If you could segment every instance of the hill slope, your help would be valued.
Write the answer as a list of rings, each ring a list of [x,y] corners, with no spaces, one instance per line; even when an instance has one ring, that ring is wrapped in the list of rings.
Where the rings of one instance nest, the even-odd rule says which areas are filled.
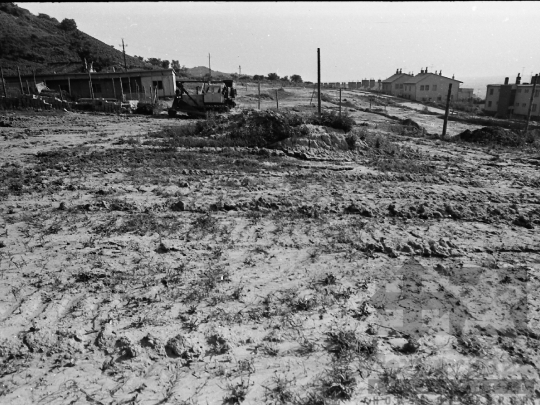
[[[0,3],[0,63],[6,75],[16,74],[18,65],[22,74],[30,74],[34,68],[39,73],[50,73],[54,71],[58,73],[82,71],[84,64],[84,57],[98,71],[111,67],[123,68],[124,64],[122,52],[78,30],[68,26],[63,29],[59,21],[44,14],[34,15],[27,10],[19,7],[12,3]],[[142,68],[153,69],[152,65],[144,62],[137,58],[126,55],[128,68]]]
[[[187,70],[188,75],[192,77],[203,77],[209,73],[209,68],[204,66],[197,66],[199,67],[189,68]],[[214,70],[212,70],[212,77],[215,78],[231,78],[230,74]]]

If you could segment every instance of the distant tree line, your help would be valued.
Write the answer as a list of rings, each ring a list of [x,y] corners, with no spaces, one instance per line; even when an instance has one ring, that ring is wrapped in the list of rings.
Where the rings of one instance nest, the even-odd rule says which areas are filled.
[[[300,75],[296,74],[292,75],[290,78],[287,76],[281,77],[276,73],[270,73],[265,76],[263,75],[255,75],[253,76],[253,80],[258,81],[262,81],[266,80],[271,81],[279,81],[286,82],[299,83],[303,83],[303,81]]]

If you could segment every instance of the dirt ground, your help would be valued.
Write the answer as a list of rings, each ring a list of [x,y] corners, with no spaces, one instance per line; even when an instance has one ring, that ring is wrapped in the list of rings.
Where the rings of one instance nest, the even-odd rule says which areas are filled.
[[[298,159],[292,155],[254,148],[162,148],[145,145],[162,128],[188,126],[193,120],[158,117],[61,112],[2,111],[0,118],[0,168],[0,404],[222,404],[439,403],[452,397],[456,403],[509,403],[518,399],[532,403],[540,397],[540,323],[538,291],[540,287],[540,151],[484,146],[406,135],[386,116],[360,110],[369,107],[369,101],[357,91],[343,91],[345,109],[356,121],[357,129],[375,134],[401,151],[399,155],[374,151],[371,146],[352,151],[324,151],[324,159]],[[279,108],[305,114],[315,111],[312,89],[286,89],[279,94]],[[442,133],[442,119],[404,107],[387,106],[387,114],[415,120],[430,133]],[[256,107],[256,87],[239,88],[239,109]],[[480,127],[450,121],[447,132],[453,135]],[[325,110],[338,110],[334,101],[324,101]],[[267,98],[262,108],[273,108],[276,100]],[[263,89],[271,97],[276,89]]]

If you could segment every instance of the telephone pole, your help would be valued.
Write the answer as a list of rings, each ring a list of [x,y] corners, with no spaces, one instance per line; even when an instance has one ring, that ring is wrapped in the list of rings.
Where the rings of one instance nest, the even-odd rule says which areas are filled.
[[[239,66],[239,76],[241,76],[241,66]]]
[[[122,39],[122,43],[123,53],[124,63],[125,71],[127,71],[127,65],[126,58],[125,47],[129,45],[125,45],[124,42],[123,37]]]
[[[211,80],[211,56],[209,52],[208,56],[209,60],[209,84]]]
[[[320,48],[317,48],[317,79],[318,99],[318,112],[319,120],[321,117],[321,75],[320,54]]]

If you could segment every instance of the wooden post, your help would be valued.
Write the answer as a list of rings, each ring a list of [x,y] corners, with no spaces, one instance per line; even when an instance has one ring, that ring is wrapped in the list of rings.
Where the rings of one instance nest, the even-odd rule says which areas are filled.
[[[320,57],[320,48],[317,48],[317,66],[318,74],[317,79],[318,93],[318,113],[320,119],[321,117],[321,76]]]
[[[258,108],[260,111],[261,107],[261,103],[260,86],[260,80],[258,83]]]
[[[88,69],[89,83],[90,94],[93,101],[94,101],[94,95],[92,83],[91,74],[90,69]]]
[[[6,83],[4,79],[3,68],[0,67],[1,76],[3,89],[4,95],[4,96],[7,100],[7,94]]]
[[[146,90],[145,86],[142,86],[143,91],[144,95],[144,100],[146,103]]]
[[[138,85],[136,81],[135,82],[135,87],[138,101],[139,99],[140,101],[140,97]]]
[[[61,87],[59,84],[58,88],[59,86],[60,99],[61,97],[62,105],[64,101]]]
[[[531,95],[528,109],[527,120],[525,130],[525,136],[528,131],[531,114],[532,110],[532,106],[534,98],[534,93],[535,93],[539,78],[538,74],[536,74],[533,79],[533,87]]]
[[[132,99],[132,91],[130,78],[128,75],[128,85],[129,89],[130,99]]]
[[[37,84],[36,80],[35,69],[32,70],[33,74],[34,83],[34,87],[36,90],[37,93]]]
[[[340,87],[339,92],[339,115],[341,118],[341,104],[342,94],[342,90]]]
[[[17,65],[18,76],[20,84],[20,89],[23,96],[24,94],[24,90],[21,77],[19,68]]]
[[[314,85],[314,90],[313,88],[312,94],[310,100],[310,107],[312,104],[312,100],[315,93],[316,87],[316,85]]]
[[[71,92],[71,84],[69,76],[68,78],[68,91],[71,97],[72,90]]]
[[[117,97],[115,87],[114,78],[111,78],[112,82],[112,83],[114,98],[117,99]]]
[[[275,91],[276,95],[276,102],[277,110],[279,110],[279,101],[278,94],[278,90]]]
[[[443,128],[442,137],[443,137],[446,135],[447,125],[449,110],[450,99],[451,97],[452,83],[450,83],[449,86],[447,97],[446,107],[445,112]]]
[[[124,100],[124,94],[122,81],[120,76],[119,78],[121,93],[121,102],[125,101]]]

